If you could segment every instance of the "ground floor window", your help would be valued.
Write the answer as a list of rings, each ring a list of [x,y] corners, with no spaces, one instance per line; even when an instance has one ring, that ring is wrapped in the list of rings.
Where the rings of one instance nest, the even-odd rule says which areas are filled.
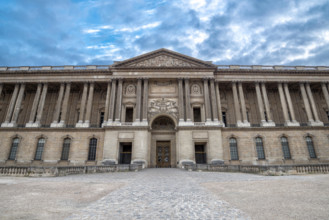
[[[306,142],[309,153],[310,158],[316,158],[316,155],[313,143],[312,137],[308,136],[306,138]]]
[[[122,164],[130,164],[131,162],[132,147],[132,143],[120,143],[120,148],[119,163]]]
[[[10,152],[9,157],[8,159],[10,160],[14,160],[16,159],[16,155],[20,139],[16,137],[16,138],[13,139],[11,148]]]
[[[281,142],[282,148],[284,159],[291,159],[290,149],[289,146],[288,139],[285,137],[281,137]]]
[[[38,139],[37,147],[35,155],[35,160],[41,160],[42,158],[43,148],[44,150],[45,139],[43,138],[39,138],[41,139]]]
[[[196,164],[205,164],[207,163],[206,158],[206,152],[205,145],[203,144],[195,144],[195,156]]]
[[[237,142],[236,138],[230,138],[229,142],[230,146],[230,150],[231,160],[239,160],[238,151]]]
[[[68,160],[69,156],[70,147],[71,139],[69,138],[65,138],[63,142],[62,152],[61,159],[62,160]]]
[[[89,147],[88,160],[90,161],[94,161],[96,158],[96,153],[97,143],[97,139],[95,138],[91,138],[90,140]]]
[[[255,139],[256,143],[256,148],[258,159],[265,159],[264,147],[263,146],[263,141],[261,137],[258,137]]]

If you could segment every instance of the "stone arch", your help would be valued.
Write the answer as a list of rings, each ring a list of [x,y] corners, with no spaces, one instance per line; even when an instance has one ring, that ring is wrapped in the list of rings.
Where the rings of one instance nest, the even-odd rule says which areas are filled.
[[[166,114],[160,114],[156,116],[150,121],[150,129],[153,130],[176,130],[177,126],[177,124],[176,120],[173,116]]]

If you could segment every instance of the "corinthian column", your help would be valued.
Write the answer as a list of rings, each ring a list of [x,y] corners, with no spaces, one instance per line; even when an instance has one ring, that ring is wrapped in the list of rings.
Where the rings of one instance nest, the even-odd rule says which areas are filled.
[[[288,85],[287,83],[284,83],[284,89],[288,104],[289,110],[291,117],[293,123],[297,123],[295,116],[295,112],[294,111],[292,102],[289,90]]]
[[[321,83],[321,85],[324,97],[325,97],[325,100],[329,111],[329,94],[325,83]]]
[[[178,80],[178,85],[179,101],[179,106],[178,104],[179,110],[179,122],[182,123],[184,122],[184,106],[183,89],[183,81],[180,77]]]
[[[122,89],[123,79],[119,79],[118,87],[117,98],[116,108],[115,117],[115,121],[116,123],[120,123],[121,119],[121,115],[122,103]]]
[[[0,83],[0,96],[1,96],[3,88],[3,84],[1,83]]]
[[[136,101],[135,118],[135,123],[133,124],[138,125],[140,124],[141,108],[141,101],[142,93],[141,95],[142,91],[141,93],[142,87],[142,80],[143,79],[139,78],[137,80],[137,86]]]
[[[108,124],[109,124],[113,123],[114,111],[115,104],[116,92],[116,82],[118,82],[114,79],[112,80],[111,95],[109,109]]]
[[[40,82],[37,87],[37,89],[34,99],[30,115],[29,121],[26,125],[26,127],[32,127],[36,117],[36,113],[40,97],[42,85]]]
[[[305,88],[304,83],[300,83],[300,89],[302,96],[305,108],[306,114],[308,119],[308,123],[309,125],[313,123],[314,122],[311,111],[309,103],[306,92]]]
[[[66,118],[68,107],[69,97],[70,95],[71,83],[67,83],[66,86],[65,93],[62,106],[62,114],[60,124],[61,127],[64,127],[65,125]]]
[[[184,80],[185,86],[185,99],[186,115],[186,119],[187,123],[192,123],[191,116],[192,110],[191,112],[190,96],[190,90],[189,79],[185,78]]]
[[[219,123],[221,126],[224,126],[224,124],[222,120],[222,115],[221,100],[220,95],[219,86],[217,82],[215,82],[216,97],[217,101],[217,109],[218,113]]]
[[[13,111],[13,115],[10,125],[11,123],[13,127],[16,126],[16,125],[20,111],[21,107],[21,104],[23,99],[25,88],[25,83],[24,83],[22,84],[21,85],[20,90],[18,96],[15,106],[14,113]]]
[[[148,79],[145,78],[144,81],[143,99],[143,109],[142,124],[144,125],[148,125],[147,120],[148,104]]]
[[[322,126],[324,125],[323,122],[320,121],[317,110],[316,106],[309,83],[306,83],[306,89],[310,102],[314,117],[315,121],[316,122],[312,125],[315,126]]]
[[[239,94],[241,105],[243,121],[243,125],[241,126],[246,127],[250,127],[250,123],[248,121],[246,108],[244,94],[242,84],[240,81],[238,84],[239,90]]]
[[[237,90],[236,83],[237,82],[233,82],[232,85],[233,98],[234,102],[235,113],[237,122],[237,126],[239,127],[240,126],[242,122],[241,121],[241,116],[239,103]]]
[[[263,96],[265,107],[265,108],[267,115],[267,125],[265,126],[275,126],[275,124],[272,119],[272,115],[271,113],[269,101],[266,88],[265,83],[261,83],[261,85]]]
[[[204,97],[206,112],[206,123],[211,123],[211,114],[210,99],[209,94],[208,79],[205,78],[204,81]]]
[[[91,114],[92,106],[94,91],[94,83],[92,83],[94,82],[90,83],[89,87],[89,91],[87,107],[86,112],[85,121],[83,126],[85,127],[89,127],[90,126]]]
[[[57,101],[56,103],[55,110],[53,118],[53,123],[51,123],[51,127],[56,127],[59,121],[60,110],[62,102],[64,92],[64,88],[65,84],[63,83],[61,83],[60,86],[60,88]]]
[[[259,83],[255,83],[256,94],[257,98],[258,106],[260,114],[261,121],[261,125],[265,123],[266,122],[265,119],[264,112],[264,108],[262,99],[261,94]]]
[[[11,120],[12,114],[15,106],[16,100],[18,94],[19,88],[19,84],[15,84],[15,87],[12,95],[11,100],[8,107],[6,115],[5,120],[1,125],[1,127],[8,127],[8,125]]]
[[[80,109],[79,120],[77,124],[76,123],[76,127],[83,127],[83,123],[85,110],[86,99],[87,97],[88,83],[84,83],[83,93],[82,96],[80,105]]]
[[[290,121],[288,113],[288,111],[286,102],[283,90],[282,83],[278,83],[278,89],[280,97],[281,104],[283,112],[284,120],[287,126]]]
[[[34,123],[34,127],[39,127],[41,124],[41,122],[43,111],[44,106],[47,93],[48,88],[48,84],[46,83],[44,83],[42,92],[38,107],[37,115],[35,125]]]
[[[107,85],[107,91],[106,95],[105,108],[104,117],[104,121],[102,125],[103,126],[105,126],[108,120],[109,112],[109,104],[110,100],[111,88],[111,82],[108,82]]]
[[[211,79],[210,82],[211,98],[212,105],[211,105],[212,107],[213,119],[216,124],[218,124],[218,117],[217,102],[215,90],[214,79]]]

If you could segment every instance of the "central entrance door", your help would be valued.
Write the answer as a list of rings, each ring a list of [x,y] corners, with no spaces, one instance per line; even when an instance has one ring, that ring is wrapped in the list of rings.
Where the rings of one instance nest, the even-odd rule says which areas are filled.
[[[157,141],[156,143],[156,147],[157,163],[157,167],[160,168],[168,168],[172,167],[170,165],[170,141]]]

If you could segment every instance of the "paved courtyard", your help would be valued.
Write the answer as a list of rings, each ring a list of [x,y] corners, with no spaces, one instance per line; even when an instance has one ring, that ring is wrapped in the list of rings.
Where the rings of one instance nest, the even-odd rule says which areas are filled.
[[[79,175],[51,178],[0,177],[0,219],[118,219],[122,220],[129,219],[165,219],[329,219],[329,175],[279,176],[263,176],[250,174],[209,172],[189,172],[177,169],[148,169],[138,172],[131,172]]]

